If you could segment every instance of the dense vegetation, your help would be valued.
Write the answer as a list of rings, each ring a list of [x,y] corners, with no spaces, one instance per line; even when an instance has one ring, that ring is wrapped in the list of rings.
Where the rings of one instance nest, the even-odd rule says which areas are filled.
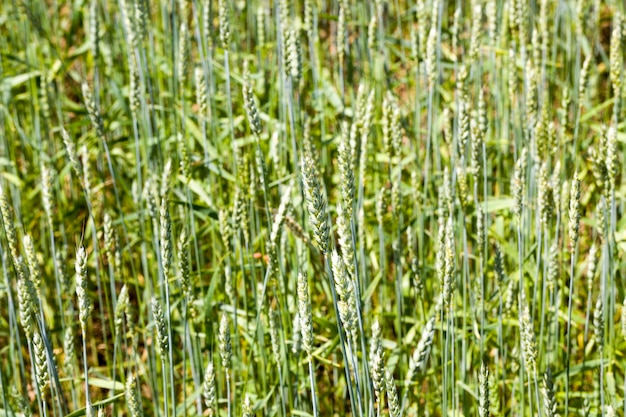
[[[391,0],[387,1],[153,0],[0,1],[0,17],[0,416],[309,416],[608,416],[623,415],[626,405],[625,225],[623,180],[626,19],[622,2],[571,0]]]

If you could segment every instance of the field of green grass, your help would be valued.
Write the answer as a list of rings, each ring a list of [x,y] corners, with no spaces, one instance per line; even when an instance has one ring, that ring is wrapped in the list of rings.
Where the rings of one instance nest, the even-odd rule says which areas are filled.
[[[553,417],[624,416],[626,409],[626,247],[625,116],[626,3],[613,0],[72,0],[0,0],[0,416],[317,417]]]

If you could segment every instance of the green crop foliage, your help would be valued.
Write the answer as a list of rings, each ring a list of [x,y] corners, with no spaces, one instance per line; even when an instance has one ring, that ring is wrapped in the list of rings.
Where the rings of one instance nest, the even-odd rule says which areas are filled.
[[[74,0],[0,0],[0,416],[316,417],[623,416],[626,409],[626,258],[626,189],[623,179],[626,133],[624,97],[625,5],[613,0],[364,0]]]

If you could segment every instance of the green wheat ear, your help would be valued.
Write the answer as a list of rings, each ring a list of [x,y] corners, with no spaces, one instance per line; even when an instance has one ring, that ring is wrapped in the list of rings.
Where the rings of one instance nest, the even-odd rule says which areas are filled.
[[[115,329],[115,333],[123,338],[122,332],[122,328],[124,323],[124,315],[129,306],[129,300],[128,289],[126,285],[123,285],[118,296],[116,305],[115,310],[114,319]]]
[[[602,297],[598,297],[595,307],[593,315],[593,320],[594,334],[596,342],[598,347],[598,351],[602,352],[604,345],[604,306],[603,302]]]
[[[254,415],[251,401],[248,395],[246,394],[243,401],[242,408],[242,417],[253,417],[253,414]]]
[[[490,415],[489,406],[490,408],[489,400],[490,402],[489,387],[489,371],[485,363],[482,363],[479,373],[478,384],[479,391],[478,394],[478,399],[479,403],[478,408],[478,412],[480,417],[489,417]]]
[[[105,136],[103,120],[100,111],[97,106],[96,102],[92,94],[92,92],[89,86],[86,82],[83,82],[82,87],[82,91],[83,97],[88,114],[94,128],[96,132],[98,139],[105,140]]]
[[[226,0],[220,0],[218,5],[219,27],[219,34],[221,43],[223,49],[228,50],[230,42],[230,17],[229,2]]]
[[[151,306],[153,314],[155,324],[157,339],[157,347],[160,355],[163,361],[164,361],[168,351],[169,344],[169,340],[166,320],[160,303],[156,297],[151,297]]]
[[[424,372],[434,337],[434,327],[436,318],[436,314],[433,314],[426,323],[423,329],[417,346],[412,355],[409,365],[409,370],[407,376],[407,383],[411,381],[416,371],[417,372]]]
[[[292,78],[294,86],[296,89],[302,76],[302,55],[299,32],[293,30],[285,31],[285,49],[283,53],[286,57],[285,68],[287,75]]]
[[[382,345],[381,335],[382,331],[378,320],[375,320],[371,327],[372,334],[370,340],[369,360],[369,364],[374,391],[378,402],[382,400],[381,394],[385,388],[384,383],[385,374],[384,371],[384,353]]]
[[[311,304],[308,283],[308,279],[306,274],[301,272],[298,276],[297,286],[298,304],[298,323],[300,331],[302,347],[307,354],[310,359],[313,351],[313,332],[312,321]]]
[[[189,246],[189,240],[186,229],[184,227],[180,233],[177,246],[178,258],[178,275],[180,283],[184,296],[191,300],[193,289],[190,277]]]
[[[570,189],[569,213],[568,228],[568,235],[571,243],[571,247],[574,248],[578,242],[579,236],[579,226],[581,214],[580,203],[580,182],[577,171],[574,175]]]
[[[257,137],[261,135],[261,124],[255,99],[252,84],[249,79],[249,73],[247,70],[247,66],[246,64],[244,72],[243,95],[246,111],[251,130]]]
[[[216,391],[215,372],[213,362],[209,361],[205,370],[203,384],[203,390],[202,395],[204,399],[206,407],[210,416],[215,415],[216,411],[215,407],[216,401]]]
[[[559,417],[557,410],[557,405],[551,373],[550,368],[548,368],[544,375],[542,392],[543,396],[544,411],[548,417]]]
[[[31,280],[23,273],[18,273],[17,287],[18,305],[20,319],[20,323],[27,337],[31,337],[34,331],[34,325],[35,325],[33,316],[37,298],[36,290]],[[18,265],[22,265],[19,271],[25,270],[22,259],[18,257]]]
[[[50,377],[48,370],[47,357],[43,339],[39,331],[35,330],[32,337],[32,342],[34,349],[34,359],[36,374],[36,380],[39,391],[43,394],[49,386],[50,382]]]
[[[184,22],[182,22],[179,29],[178,65],[178,69],[179,83],[182,90],[188,73],[189,65],[190,47],[188,38],[189,36],[187,24]]]
[[[528,306],[524,296],[522,294],[521,319],[520,328],[523,354],[527,372],[533,377],[536,375],[536,360],[537,354],[535,336]]]
[[[272,354],[276,363],[279,372],[281,372],[281,350],[280,345],[278,324],[279,316],[279,312],[274,308],[270,306],[270,310],[268,314],[268,319],[270,331],[270,339]]]
[[[128,374],[125,386],[125,396],[126,400],[127,408],[131,417],[139,417],[143,416],[143,412],[141,402],[141,398],[139,394],[137,383],[135,378],[132,374]]]
[[[320,175],[312,155],[306,155],[301,159],[302,179],[306,203],[309,215],[309,221],[313,230],[313,234],[318,247],[322,253],[326,253],[328,249],[329,239],[329,227],[327,222],[326,209],[326,200],[323,194],[322,188],[320,180]]]
[[[265,8],[262,4],[257,8],[256,19],[256,29],[257,27],[256,37],[257,47],[259,51],[263,51],[265,49],[266,39],[266,30],[265,25],[266,13]]]
[[[229,370],[231,367],[232,351],[230,329],[230,325],[228,317],[224,313],[220,321],[218,336],[218,341],[219,355],[220,353],[222,367],[226,370]]]
[[[87,293],[88,282],[87,269],[87,255],[84,247],[80,246],[77,250],[75,267],[76,275],[76,292],[78,300],[79,314],[79,321],[84,333],[87,325],[87,319],[91,311],[91,302]]]
[[[401,417],[401,407],[399,399],[396,385],[392,373],[386,369],[385,374],[385,384],[389,409],[389,413],[390,417]]]

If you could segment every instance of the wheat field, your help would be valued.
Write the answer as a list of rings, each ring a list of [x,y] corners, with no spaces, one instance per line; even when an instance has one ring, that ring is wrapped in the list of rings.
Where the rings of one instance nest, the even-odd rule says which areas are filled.
[[[624,181],[626,4],[613,0],[73,0],[0,0],[0,416],[317,417],[327,416],[382,417],[552,417],[625,416],[626,407],[626,230]]]

